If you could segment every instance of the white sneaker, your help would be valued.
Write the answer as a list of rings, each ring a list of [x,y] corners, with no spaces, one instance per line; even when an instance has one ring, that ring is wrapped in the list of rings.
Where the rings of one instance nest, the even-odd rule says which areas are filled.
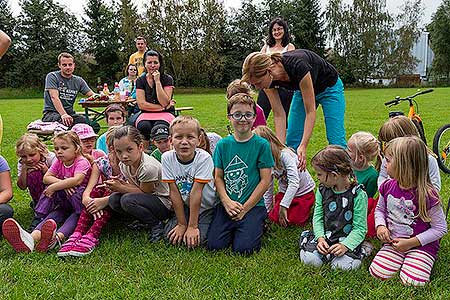
[[[2,226],[2,231],[4,237],[13,248],[17,252],[32,252],[34,249],[34,241],[30,233],[24,230],[18,223],[18,222],[11,218],[5,220]]]

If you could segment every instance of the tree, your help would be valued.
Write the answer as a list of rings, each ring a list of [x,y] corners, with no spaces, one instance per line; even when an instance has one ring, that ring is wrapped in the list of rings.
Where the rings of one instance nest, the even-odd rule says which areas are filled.
[[[441,76],[449,80],[450,76],[450,36],[448,32],[450,25],[450,0],[443,0],[443,1],[435,13],[432,17],[432,21],[427,28],[429,30],[430,34],[431,47],[433,51],[435,56],[433,61],[432,70],[433,73],[438,76]]]
[[[57,67],[57,57],[59,53],[64,51],[68,52],[75,53],[79,50],[79,24],[74,15],[67,13],[65,8],[55,3],[51,0],[24,0],[21,4],[22,8],[22,12],[18,18],[17,35],[21,37],[15,44],[14,47],[17,51],[17,57],[13,69],[5,74],[10,85],[13,86],[20,86],[35,87],[42,86],[47,73]],[[32,76],[22,76],[31,73]]]
[[[120,0],[119,12],[120,18],[120,22],[119,33],[121,45],[120,60],[126,64],[128,61],[128,56],[136,51],[135,44],[135,38],[140,35],[140,29],[139,25],[141,20],[136,7],[131,1],[127,0]]]
[[[94,60],[90,65],[92,77],[99,77],[107,82],[113,82],[118,80],[121,76],[122,63],[119,58],[118,51],[120,47],[119,28],[119,22],[116,16],[118,12],[114,11],[115,3],[109,6],[101,0],[88,0],[85,9],[86,18],[83,18],[85,32],[89,38],[87,52],[93,56]]]

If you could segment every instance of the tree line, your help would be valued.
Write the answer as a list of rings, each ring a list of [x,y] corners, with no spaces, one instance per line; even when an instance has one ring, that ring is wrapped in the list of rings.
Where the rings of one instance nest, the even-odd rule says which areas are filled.
[[[330,0],[322,14],[319,0],[275,0],[263,1],[243,0],[240,8],[227,10],[221,0],[146,0],[142,11],[129,0],[87,0],[81,22],[64,7],[53,0],[24,0],[20,2],[21,14],[14,18],[7,0],[0,0],[0,28],[12,37],[13,45],[0,63],[0,87],[42,87],[46,73],[57,68],[56,56],[63,51],[71,52],[76,58],[77,69],[75,73],[84,77],[92,87],[100,76],[102,82],[114,82],[123,77],[129,55],[135,52],[135,37],[146,36],[149,48],[160,51],[165,57],[166,71],[174,77],[177,86],[222,87],[241,75],[241,64],[248,53],[262,49],[270,20],[281,15],[289,24],[292,41],[297,48],[310,49],[331,61],[338,69],[346,84],[363,84],[377,76],[393,76],[411,72],[417,63],[409,51],[421,32],[420,24],[423,8],[420,0],[407,0],[397,16],[386,10],[385,0],[355,0],[350,4],[341,0]],[[444,0],[428,26],[436,59],[433,69],[440,76],[449,77],[450,67],[449,39],[448,34],[450,0]],[[332,48],[326,48],[325,44],[331,44]]]

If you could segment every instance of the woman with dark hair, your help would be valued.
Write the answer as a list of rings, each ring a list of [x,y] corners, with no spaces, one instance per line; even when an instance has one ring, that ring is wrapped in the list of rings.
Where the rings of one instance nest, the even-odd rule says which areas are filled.
[[[175,116],[174,102],[172,97],[174,86],[174,81],[172,77],[164,72],[164,63],[162,55],[158,52],[154,50],[147,50],[144,55],[143,59],[144,63],[145,71],[136,81],[136,93],[137,105],[141,111],[136,118],[134,124],[144,137],[144,146],[148,149],[151,131],[155,124],[164,123],[168,126]]]
[[[290,36],[287,22],[281,17],[277,17],[271,21],[269,27],[268,34],[265,40],[265,44],[261,50],[261,53],[269,54],[277,52],[278,53],[282,53],[288,51],[295,50],[295,46],[290,42]],[[283,88],[279,88],[278,91],[283,108],[287,119],[293,95],[293,92]],[[267,119],[272,109],[271,105],[267,96],[265,92],[261,90],[258,95],[257,105],[258,103],[264,111],[264,114]]]

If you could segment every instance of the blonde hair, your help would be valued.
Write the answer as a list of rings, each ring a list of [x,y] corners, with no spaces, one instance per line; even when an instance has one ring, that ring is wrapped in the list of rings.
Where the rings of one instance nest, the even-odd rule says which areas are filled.
[[[418,216],[425,222],[431,222],[427,207],[427,198],[431,197],[435,197],[439,198],[438,194],[432,185],[429,175],[429,165],[427,148],[423,141],[418,137],[400,137],[394,139],[388,143],[386,150],[387,155],[391,155],[392,172],[393,172],[392,176],[402,188],[409,189],[414,188],[416,191],[419,207],[419,212]]]
[[[233,96],[236,94],[241,93],[247,94],[251,96],[252,96],[252,91],[250,85],[246,82],[240,79],[234,79],[228,86],[226,92],[226,97],[228,100]]]
[[[368,132],[359,131],[353,134],[348,141],[349,145],[351,142],[355,147],[356,153],[355,153],[358,158],[361,154],[364,158],[364,161],[360,162],[357,158],[354,164],[357,168],[363,167],[374,160],[375,158],[377,159],[376,164],[376,169],[379,170],[381,163],[381,159],[379,141],[375,137],[375,136]]]
[[[16,143],[15,150],[18,157],[20,156],[20,153],[29,153],[34,152],[36,151],[40,153],[42,160],[42,157],[46,157],[46,156],[49,152],[47,147],[39,138],[36,134],[26,133],[22,135]]]
[[[348,176],[352,182],[352,186],[357,184],[354,178],[354,174],[351,165],[351,159],[348,153],[341,146],[333,145],[329,145],[315,154],[310,163],[315,167],[324,171],[328,173],[335,173],[341,176]]]
[[[281,142],[270,128],[266,126],[257,126],[253,131],[255,134],[265,139],[269,142],[271,149],[272,155],[274,159],[275,163],[275,169],[280,170],[282,169],[281,158],[281,151],[285,148],[290,149],[281,143]]]
[[[200,137],[201,133],[201,127],[199,121],[191,116],[187,115],[182,115],[177,117],[170,123],[169,130],[170,135],[173,135],[173,129],[175,125],[182,124],[190,124],[194,125],[197,136]]]
[[[69,143],[73,144],[75,147],[75,153],[84,157],[92,164],[93,162],[93,157],[90,155],[84,154],[82,151],[81,141],[76,133],[72,131],[60,131],[62,132],[55,133],[55,134],[52,140],[54,144],[56,139],[60,139],[64,140]]]
[[[254,52],[249,54],[244,61],[242,68],[242,76],[241,80],[247,82],[248,82],[252,79],[258,79],[264,76],[267,72],[269,67],[274,63],[281,62],[283,56],[279,53],[273,53],[269,55],[264,53],[258,52]]]

